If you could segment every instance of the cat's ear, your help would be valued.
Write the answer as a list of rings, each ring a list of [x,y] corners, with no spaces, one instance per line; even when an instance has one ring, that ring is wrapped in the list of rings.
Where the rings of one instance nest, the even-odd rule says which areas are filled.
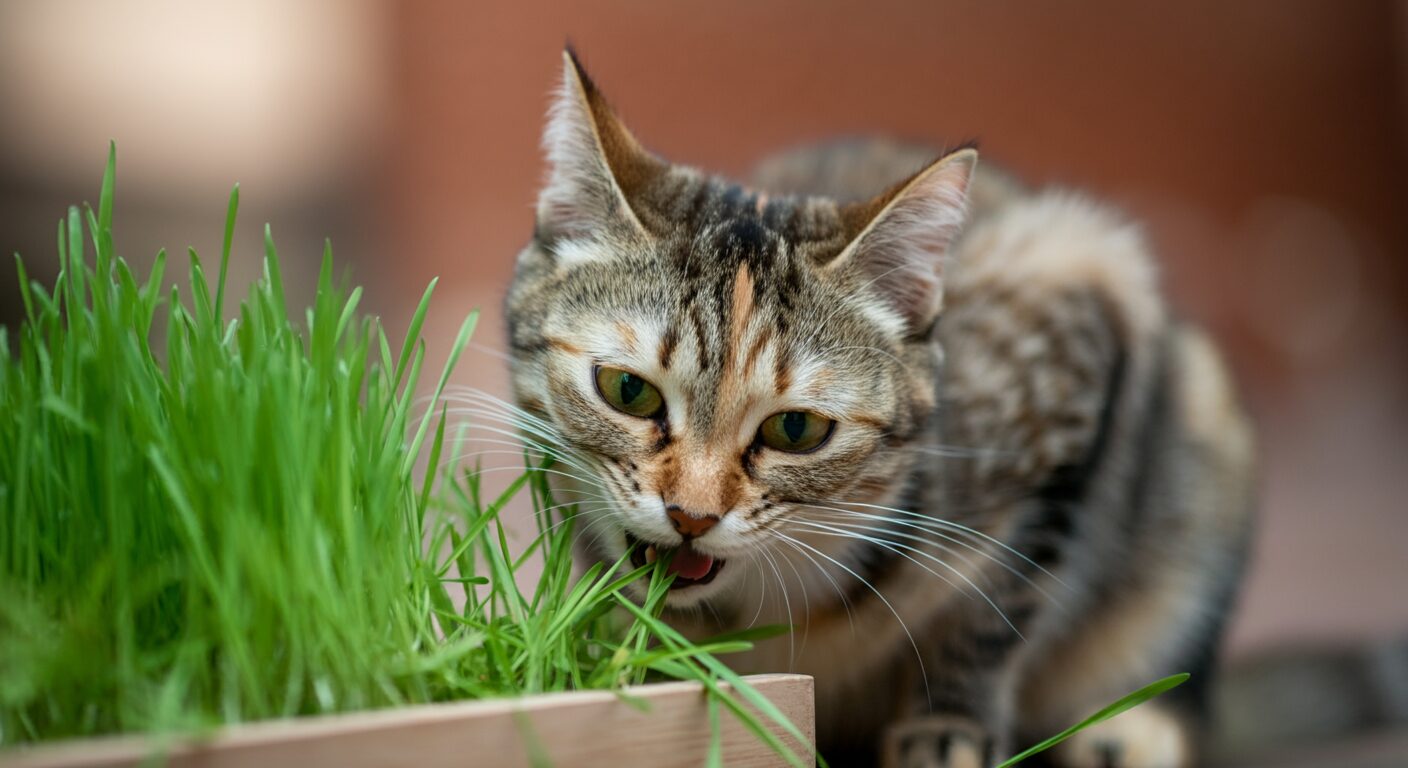
[[[630,201],[668,166],[642,148],[613,112],[570,49],[563,52],[563,77],[550,111],[543,142],[550,168],[547,183],[540,193],[537,204],[538,235],[547,240],[588,236],[605,228],[623,225],[644,233],[644,228]]]
[[[905,320],[909,333],[925,333],[936,320],[942,305],[944,259],[965,218],[967,191],[977,162],[977,151],[963,148],[942,158],[873,199],[844,206],[840,212],[851,239],[840,255],[827,265],[828,270],[857,269],[869,288],[880,295]]]

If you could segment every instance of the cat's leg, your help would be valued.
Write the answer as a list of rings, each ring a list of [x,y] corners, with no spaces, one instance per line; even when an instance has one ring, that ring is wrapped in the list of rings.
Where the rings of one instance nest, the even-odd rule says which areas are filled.
[[[1145,556],[1140,574],[1106,593],[1108,597],[1085,613],[1076,627],[1045,649],[1041,657],[1024,670],[1018,720],[1021,739],[1028,744],[1053,735],[1137,688],[1179,671],[1193,675],[1184,685],[1105,722],[1085,729],[1053,749],[1049,759],[1058,768],[1185,768],[1196,764],[1206,715],[1207,684],[1212,675],[1223,616],[1232,593],[1230,577],[1213,561],[1200,571]]]
[[[1243,566],[1253,488],[1250,432],[1235,406],[1229,382],[1209,344],[1198,334],[1179,328],[1172,338],[1164,383],[1166,406],[1151,410],[1141,428],[1153,458],[1139,465],[1145,494],[1131,498],[1125,512],[1128,533],[1121,547],[1132,565],[1122,577],[1104,580],[1100,599],[1026,670],[1021,701],[1024,736],[1033,740],[1052,734],[1138,687],[1179,671],[1192,674],[1187,684],[1076,737],[1054,751],[1058,765],[1066,767],[1161,768],[1196,764],[1207,711],[1207,692],[1215,670],[1216,652]]]
[[[887,729],[882,745],[882,764],[890,768],[988,768],[1009,755],[1013,744],[1017,659],[1024,645],[1019,629],[1025,626],[1032,600],[1014,580],[977,580],[1003,612],[974,597],[981,609],[970,603],[946,612],[925,636],[924,670],[910,677],[909,698],[896,721]]]
[[[965,717],[948,715],[923,715],[901,720],[890,727],[885,736],[882,765],[888,768],[988,768],[993,765],[996,746],[992,734],[975,721]]]
[[[1156,701],[1144,704],[1107,721],[1081,731],[1054,749],[1054,757],[1063,768],[1183,768],[1195,763],[1195,730],[1184,716],[1173,708]]]
[[[920,691],[908,713],[886,728],[882,744],[882,765],[886,768],[989,768],[1010,751],[1012,723],[1009,692],[992,679],[990,673],[973,673],[960,683],[951,675],[946,675],[948,688],[941,693],[930,691],[931,705],[923,704],[925,693]]]

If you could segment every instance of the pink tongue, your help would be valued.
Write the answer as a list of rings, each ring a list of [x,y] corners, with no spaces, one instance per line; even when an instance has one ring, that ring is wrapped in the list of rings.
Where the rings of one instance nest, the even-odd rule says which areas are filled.
[[[707,575],[714,563],[713,557],[695,551],[690,545],[686,544],[677,550],[668,566],[668,572],[689,580],[697,580]]]

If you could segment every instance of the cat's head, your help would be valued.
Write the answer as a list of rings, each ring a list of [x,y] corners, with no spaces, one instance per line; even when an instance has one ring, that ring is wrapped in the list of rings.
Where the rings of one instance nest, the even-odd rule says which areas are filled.
[[[514,389],[530,441],[559,443],[565,451],[557,468],[572,488],[561,500],[578,502],[587,522],[582,537],[593,557],[611,561],[634,546],[637,562],[671,550],[677,577],[670,601],[675,608],[726,600],[771,551],[835,550],[820,540],[827,507],[892,501],[914,454],[904,448],[927,431],[934,410],[939,351],[929,336],[941,307],[944,254],[960,227],[976,153],[969,149],[947,155],[873,199],[847,204],[823,198],[772,197],[666,162],[641,148],[569,52],[544,138],[551,173],[539,196],[534,239],[521,254],[507,303]]]

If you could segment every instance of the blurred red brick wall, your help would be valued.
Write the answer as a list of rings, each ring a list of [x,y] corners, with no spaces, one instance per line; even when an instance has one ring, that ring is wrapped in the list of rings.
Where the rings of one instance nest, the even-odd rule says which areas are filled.
[[[1403,25],[1393,2],[1190,2],[1161,6],[1106,2],[1076,4],[916,3],[707,4],[566,2],[499,5],[412,3],[398,6],[393,139],[388,168],[398,250],[427,270],[481,282],[502,281],[531,226],[531,202],[542,171],[537,142],[548,91],[557,76],[561,44],[570,37],[607,93],[646,144],[674,159],[739,175],[764,153],[796,142],[845,134],[884,133],[942,143],[977,137],[985,154],[1034,180],[1075,184],[1112,197],[1146,219],[1164,251],[1170,279],[1185,304],[1249,347],[1240,358],[1246,366],[1274,366],[1252,339],[1242,339],[1234,308],[1249,278],[1245,244],[1230,236],[1264,198],[1292,197],[1323,209],[1348,227],[1370,286],[1402,293],[1408,249],[1408,168],[1401,94]]]

